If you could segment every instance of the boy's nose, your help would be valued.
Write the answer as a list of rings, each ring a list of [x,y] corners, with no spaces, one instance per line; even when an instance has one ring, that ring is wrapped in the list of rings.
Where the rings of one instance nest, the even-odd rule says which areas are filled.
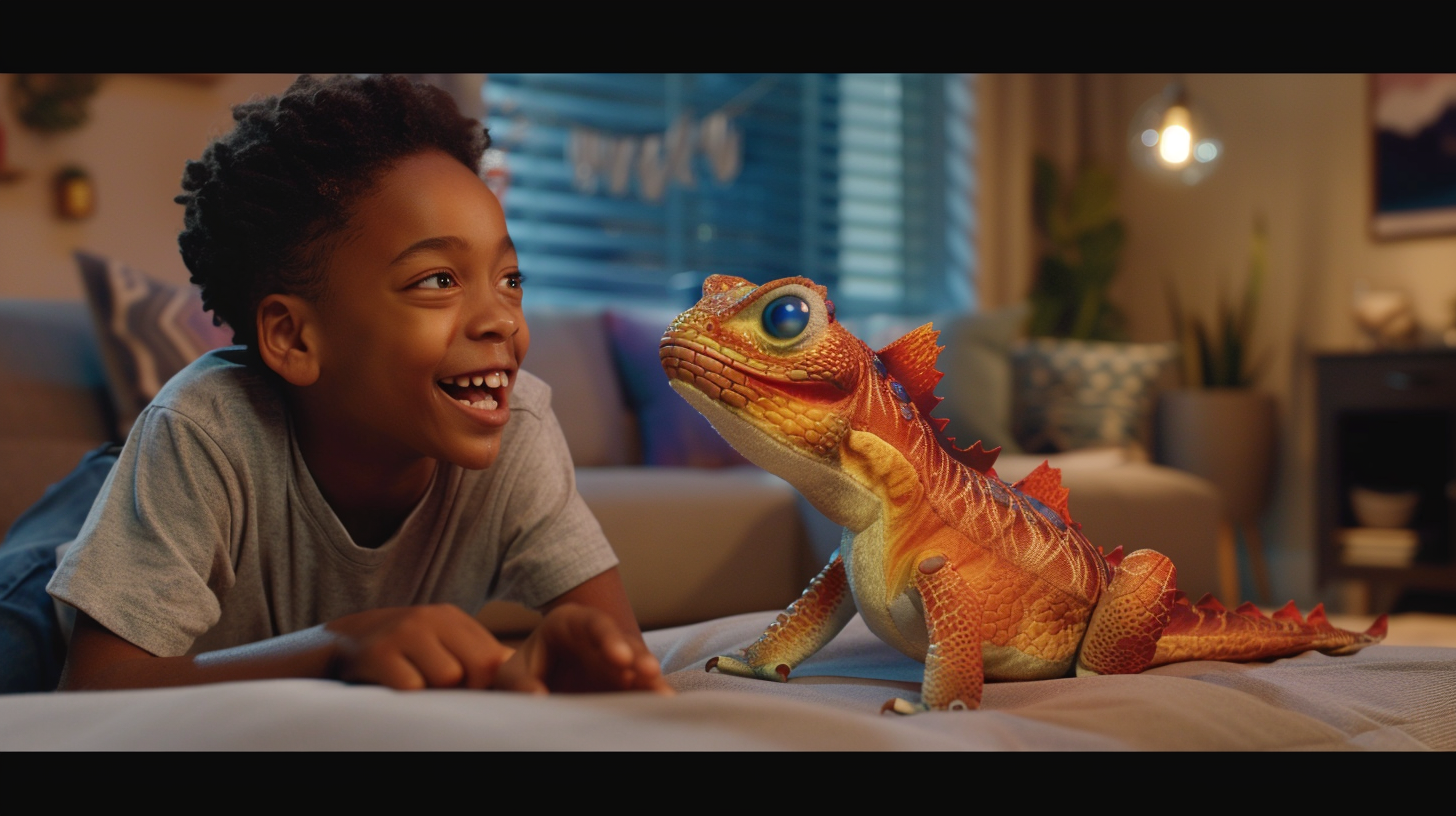
[[[520,318],[518,312],[501,304],[483,305],[479,308],[475,309],[469,318],[466,327],[466,334],[470,339],[485,340],[497,339],[502,340],[508,339],[516,333]]]

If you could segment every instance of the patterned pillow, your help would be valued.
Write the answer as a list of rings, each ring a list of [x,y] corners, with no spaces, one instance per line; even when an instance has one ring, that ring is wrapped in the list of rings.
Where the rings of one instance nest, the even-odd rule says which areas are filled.
[[[638,419],[642,440],[644,463],[651,466],[712,467],[747,464],[747,460],[716,432],[710,423],[673,389],[661,366],[658,349],[664,331],[676,313],[657,314],[611,310],[604,314],[614,356],[630,404]]]
[[[110,260],[82,252],[75,253],[86,290],[116,413],[118,438],[124,440],[137,416],[171,376],[207,351],[231,343],[231,329],[213,324],[212,316],[202,309],[200,293],[195,286],[180,286],[157,281],[138,271]]]
[[[1035,338],[1019,345],[1012,354],[1015,383],[1014,432],[1026,452],[1046,453],[1094,447],[1139,445],[1147,446],[1154,391],[1174,357],[1174,344],[1139,344]]]

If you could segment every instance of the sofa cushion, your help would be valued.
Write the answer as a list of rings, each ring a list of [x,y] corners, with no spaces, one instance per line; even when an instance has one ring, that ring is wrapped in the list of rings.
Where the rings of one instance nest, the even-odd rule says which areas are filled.
[[[754,466],[719,468],[600,468],[577,471],[577,488],[620,558],[620,573],[633,609],[645,630],[756,610],[781,610],[798,597],[822,564],[810,551],[797,509],[798,493],[787,482]]]
[[[0,438],[76,440],[84,450],[114,438],[105,373],[85,304],[75,302],[0,300]],[[15,461],[13,466],[24,471],[24,461]]]
[[[622,388],[619,383],[603,318],[600,313],[542,309],[529,309],[526,316],[531,332],[531,345],[523,366],[552,386],[552,408],[563,430],[574,464],[579,467],[613,466],[631,464],[639,460],[635,423],[627,409]]]
[[[1013,351],[1015,435],[1023,448],[1031,452],[1055,452],[1102,446],[1149,445],[1154,391],[1174,358],[1174,345],[1106,342],[1037,338],[1020,343]]]
[[[676,314],[645,311],[609,310],[605,316],[616,364],[626,391],[629,404],[637,416],[642,439],[643,463],[654,466],[710,468],[746,464],[747,460],[719,435],[708,421],[673,390],[661,366],[658,349],[662,334]]]
[[[959,316],[948,321],[940,339],[945,347],[939,366],[944,376],[936,392],[945,399],[933,414],[950,420],[945,433],[956,439],[958,446],[965,447],[980,439],[987,449],[1001,447],[1006,454],[1022,452],[1012,430],[1013,378],[1010,352],[1021,335],[1028,311],[1025,303],[996,310]]]
[[[125,438],[136,417],[172,376],[203,353],[231,343],[231,329],[214,324],[211,316],[203,310],[199,290],[194,286],[179,286],[156,280],[119,262],[79,251],[75,255],[85,287],[115,409],[118,438]]]

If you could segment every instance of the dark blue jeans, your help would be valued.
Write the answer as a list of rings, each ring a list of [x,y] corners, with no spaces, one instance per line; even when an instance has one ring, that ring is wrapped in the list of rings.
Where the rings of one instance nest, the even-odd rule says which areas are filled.
[[[54,605],[45,588],[57,566],[55,553],[58,546],[76,537],[102,485],[115,463],[121,446],[107,445],[87,453],[72,473],[47,489],[42,498],[15,521],[0,546],[0,694],[53,690],[58,686],[66,649]]]

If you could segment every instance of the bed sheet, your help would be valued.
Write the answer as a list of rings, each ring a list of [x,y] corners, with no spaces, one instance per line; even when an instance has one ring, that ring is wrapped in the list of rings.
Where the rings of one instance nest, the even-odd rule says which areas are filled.
[[[313,680],[276,680],[160,690],[22,695],[0,698],[0,750],[449,750],[834,751],[1035,750],[1039,751],[1456,750],[1456,647],[1378,645],[1346,658],[1311,654],[1257,664],[1198,662],[1163,667],[1138,675],[987,684],[981,710],[900,716],[878,713],[887,698],[918,694],[922,666],[885,646],[856,617],[839,637],[797,669],[786,684],[704,672],[706,659],[750,643],[775,613],[764,611],[646,633],[678,695],[670,697],[641,693],[541,696],[454,690],[407,692]]]

